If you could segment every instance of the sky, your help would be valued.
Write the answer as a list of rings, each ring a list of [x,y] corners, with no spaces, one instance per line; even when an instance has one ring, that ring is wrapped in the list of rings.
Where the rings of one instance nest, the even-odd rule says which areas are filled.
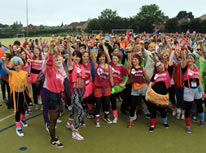
[[[191,11],[195,17],[199,17],[204,14],[206,14],[206,10],[205,8],[206,4],[206,0],[161,0],[100,0],[72,0],[74,1],[68,0],[28,0],[28,14],[29,24],[38,25],[45,25],[52,26],[61,25],[62,21],[65,24],[69,24],[72,22],[76,22],[85,21],[93,18],[97,18],[104,9],[108,8],[114,11],[116,10],[119,16],[124,17],[131,17],[136,15],[140,10],[143,5],[157,4],[162,11],[170,18],[175,17],[179,11],[183,10],[187,11]],[[26,0],[1,0],[0,23],[7,24],[11,24],[15,21],[21,21],[24,26],[26,26]]]

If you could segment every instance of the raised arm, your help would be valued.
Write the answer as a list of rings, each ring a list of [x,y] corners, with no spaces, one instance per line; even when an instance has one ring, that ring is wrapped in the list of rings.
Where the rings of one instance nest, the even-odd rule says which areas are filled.
[[[181,67],[184,68],[186,67],[186,55],[185,51],[182,51],[182,62]]]
[[[132,66],[132,48],[130,44],[129,44],[127,48],[126,47],[126,51],[128,54],[128,59],[127,66],[129,72]]]
[[[3,67],[3,68],[10,76],[12,74],[11,69],[10,71],[7,67],[9,61],[8,60],[6,57],[2,57]]]
[[[143,67],[144,75],[144,76],[147,82],[149,83],[150,81],[149,77],[146,72],[144,68]]]
[[[72,52],[71,43],[68,39],[67,42],[67,51],[69,55],[68,62],[68,69],[70,72],[73,68],[72,57]]]
[[[114,81],[112,75],[112,68],[110,68],[110,74],[109,72],[110,81],[112,88],[114,85]],[[109,65],[108,63],[108,67],[112,67]]]
[[[95,55],[94,54],[94,50],[92,49],[88,50],[90,51],[90,57],[92,61],[93,65],[95,69],[99,66],[98,65],[96,61]]]
[[[105,52],[108,63],[112,62],[111,61],[111,59],[109,55],[109,52],[106,46],[105,45],[105,40],[103,40],[102,43],[104,51]]]
[[[169,66],[172,66],[173,64],[174,55],[174,51],[171,51],[170,57],[169,60]]]

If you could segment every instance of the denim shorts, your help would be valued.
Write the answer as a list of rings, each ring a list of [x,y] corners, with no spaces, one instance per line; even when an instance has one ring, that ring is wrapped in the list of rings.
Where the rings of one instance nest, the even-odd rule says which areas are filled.
[[[193,102],[195,100],[201,99],[203,95],[202,91],[198,90],[200,89],[200,87],[194,88],[190,88],[184,87],[184,101],[189,102]]]
[[[134,90],[132,87],[131,94],[133,96],[145,96],[148,86],[146,84],[145,86],[137,90]]]

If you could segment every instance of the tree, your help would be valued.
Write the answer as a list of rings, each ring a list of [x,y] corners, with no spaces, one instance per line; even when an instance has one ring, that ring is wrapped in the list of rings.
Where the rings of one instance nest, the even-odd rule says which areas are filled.
[[[178,22],[176,18],[170,18],[172,19],[168,19],[166,23],[166,31],[172,33],[173,32],[177,32],[178,30],[178,26],[177,28]]]
[[[61,24],[61,27],[65,26],[64,25],[63,21]]]
[[[192,12],[182,11],[180,11],[177,15],[176,17],[178,21],[179,20],[186,18],[190,19],[194,19],[194,14],[193,16]]]
[[[190,23],[190,31],[195,31],[200,32],[201,30],[201,26],[202,22],[201,22],[200,18],[194,18],[196,19],[192,19]]]
[[[94,30],[103,30],[99,27],[101,27],[98,19],[94,18],[96,19],[91,19],[89,22],[87,27],[85,31],[91,33],[93,29]]]
[[[116,28],[120,28],[119,25],[121,25],[121,17],[119,17],[116,11],[112,11],[111,9],[106,9],[102,11],[100,17],[99,15],[98,20],[100,24],[100,29],[104,30],[106,32],[111,32],[112,29]]]
[[[139,25],[140,31],[143,32],[143,31],[152,32],[154,28],[153,27],[154,24],[162,24],[168,17],[164,15],[164,14],[159,8],[156,4],[152,4],[150,5],[145,5],[141,7],[140,12],[136,15],[135,19],[136,21]]]

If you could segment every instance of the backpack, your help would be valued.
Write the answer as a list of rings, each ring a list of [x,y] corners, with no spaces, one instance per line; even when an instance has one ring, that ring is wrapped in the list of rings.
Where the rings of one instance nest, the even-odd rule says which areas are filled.
[[[45,79],[45,74],[42,72],[41,71],[38,75],[36,84],[36,88],[41,89],[43,86]]]

